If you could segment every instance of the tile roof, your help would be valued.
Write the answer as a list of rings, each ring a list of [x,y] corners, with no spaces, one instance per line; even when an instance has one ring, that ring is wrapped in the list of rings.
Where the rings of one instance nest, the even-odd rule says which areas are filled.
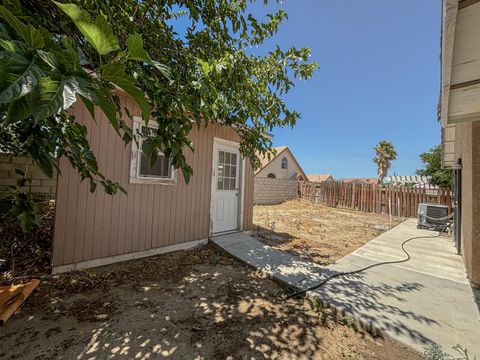
[[[342,182],[347,183],[356,183],[373,184],[377,184],[379,183],[379,179],[377,178],[344,178],[346,179],[341,179]]]
[[[322,182],[330,179],[333,180],[333,176],[330,174],[307,174],[307,177],[309,181],[314,182]]]

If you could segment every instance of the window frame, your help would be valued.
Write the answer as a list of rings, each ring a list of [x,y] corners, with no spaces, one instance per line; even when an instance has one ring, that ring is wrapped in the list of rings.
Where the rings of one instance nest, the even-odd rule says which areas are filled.
[[[281,169],[289,170],[288,169],[288,158],[285,156],[283,156],[281,160]],[[284,160],[285,162],[285,168],[284,165]]]
[[[146,175],[140,175],[141,153],[141,149],[143,141],[142,137],[138,137],[138,144],[132,140],[132,144],[130,162],[130,183],[139,184],[148,184],[171,185],[176,184],[176,172],[174,168],[171,164],[171,159],[168,159],[170,166],[170,177],[163,177],[152,175],[144,176]],[[145,124],[142,118],[135,116],[133,122],[132,130],[135,135]],[[159,127],[153,122],[149,122],[146,126],[153,129],[157,129]],[[159,155],[164,155],[163,153],[159,151]]]
[[[231,152],[231,149],[225,148],[217,147],[217,151],[215,159],[217,164],[216,173],[216,183],[215,187],[216,191],[238,191],[239,187],[239,170],[241,158],[239,154]],[[235,165],[235,176],[233,177],[229,175],[227,176],[219,174],[219,168],[218,170],[220,152],[229,153],[235,155],[236,159],[235,164],[228,163],[223,162],[222,165],[232,167],[230,166]],[[226,188],[218,189],[218,185],[219,175],[224,179],[222,180],[228,179],[229,181],[234,180],[234,185],[235,185],[233,189],[224,189]],[[224,187],[224,184],[221,186]]]

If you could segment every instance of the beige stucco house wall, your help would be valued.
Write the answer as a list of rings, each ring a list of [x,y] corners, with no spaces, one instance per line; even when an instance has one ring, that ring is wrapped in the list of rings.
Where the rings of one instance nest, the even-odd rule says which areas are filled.
[[[286,147],[279,147],[275,148],[277,152],[276,156],[269,161],[268,159],[262,159],[263,167],[255,173],[255,177],[271,177],[275,176],[276,179],[291,180],[295,179],[306,180],[307,178],[303,170],[289,148],[285,146]],[[286,168],[282,168],[282,162],[287,164]]]
[[[476,285],[480,286],[480,121],[460,123],[455,125],[455,158],[457,162],[461,161],[461,250],[470,280]]]
[[[470,281],[475,285],[480,286],[480,1],[470,0],[443,0],[442,27],[442,68],[441,101],[439,111],[442,127],[443,163],[444,167],[460,173],[460,186],[456,187],[461,193],[457,210],[461,215],[461,220],[456,232],[460,235],[460,247]]]

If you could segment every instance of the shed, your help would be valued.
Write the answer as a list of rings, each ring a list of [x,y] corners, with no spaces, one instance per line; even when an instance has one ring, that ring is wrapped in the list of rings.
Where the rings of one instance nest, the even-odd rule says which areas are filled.
[[[172,168],[170,161],[160,154],[154,166],[150,168],[140,150],[134,142],[126,146],[111,126],[103,113],[97,108],[95,121],[83,105],[78,101],[71,112],[79,122],[87,127],[90,145],[97,158],[99,167],[108,178],[119,182],[126,190],[128,195],[120,193],[111,197],[100,188],[90,194],[88,182],[80,182],[80,176],[63,157],[60,162],[61,174],[58,178],[56,215],[52,265],[54,273],[83,269],[192,247],[206,242],[210,236],[229,232],[250,230],[252,226],[254,173],[249,161],[241,157],[239,150],[240,136],[233,128],[214,123],[206,128],[194,128],[189,135],[196,151],[186,150],[186,159],[194,171],[189,183],[185,183],[182,175]],[[124,119],[134,130],[145,131],[149,130],[141,119],[139,107],[126,95],[119,95],[123,106],[127,107],[134,116],[134,123],[128,118]]]

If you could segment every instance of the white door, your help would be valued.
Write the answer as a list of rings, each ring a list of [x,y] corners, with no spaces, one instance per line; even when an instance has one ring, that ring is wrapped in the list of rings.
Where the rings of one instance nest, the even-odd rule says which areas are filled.
[[[238,147],[228,145],[215,141],[214,146],[214,169],[212,189],[213,203],[213,214],[212,219],[213,223],[213,227],[212,231],[214,234],[238,229],[239,189],[240,155]]]

